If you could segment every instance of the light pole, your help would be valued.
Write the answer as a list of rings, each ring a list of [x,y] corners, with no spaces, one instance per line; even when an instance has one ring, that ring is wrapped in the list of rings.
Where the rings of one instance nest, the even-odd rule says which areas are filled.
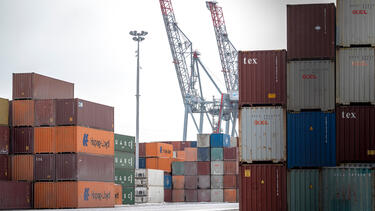
[[[140,97],[139,92],[139,43],[145,39],[144,36],[146,36],[148,33],[144,31],[139,32],[135,31],[130,31],[129,33],[132,37],[133,35],[133,40],[137,42],[137,83],[136,88],[137,86],[136,95],[136,160],[135,158],[136,164],[136,169],[139,169],[139,95]]]

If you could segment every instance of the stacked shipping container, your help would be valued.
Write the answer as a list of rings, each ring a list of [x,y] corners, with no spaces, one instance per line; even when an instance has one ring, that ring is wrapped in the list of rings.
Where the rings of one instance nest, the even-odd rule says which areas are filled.
[[[136,169],[135,172],[135,203],[160,203],[164,201],[164,171],[162,170],[150,169]]]

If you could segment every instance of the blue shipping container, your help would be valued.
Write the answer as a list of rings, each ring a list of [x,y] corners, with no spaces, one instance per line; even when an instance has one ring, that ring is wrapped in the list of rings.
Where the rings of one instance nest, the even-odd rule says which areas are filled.
[[[197,147],[197,141],[194,141],[190,142],[190,147],[195,148]]]
[[[172,189],[172,176],[170,174],[164,173],[164,189]]]
[[[303,112],[299,113],[287,113],[287,129],[288,151],[287,162],[288,168],[301,167],[311,167],[332,166],[336,166],[336,144],[335,137],[336,133],[335,128],[335,113],[313,112]]]
[[[142,157],[139,157],[139,168],[144,169],[146,168],[146,158]]]
[[[200,148],[197,148],[197,161],[210,161],[210,149],[211,148],[207,147],[202,148],[204,147]]]
[[[213,148],[230,147],[230,136],[226,134],[211,134],[210,137],[210,146]]]

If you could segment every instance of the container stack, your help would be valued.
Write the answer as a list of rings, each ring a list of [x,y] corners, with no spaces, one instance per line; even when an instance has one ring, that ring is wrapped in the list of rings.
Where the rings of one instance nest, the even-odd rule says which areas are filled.
[[[211,157],[210,138],[210,134],[198,134],[197,137],[197,168],[198,182],[197,189],[198,187],[197,194],[197,201],[200,202],[210,202],[211,200]]]
[[[164,200],[164,171],[162,170],[148,169],[136,169],[135,172],[135,203],[162,203]]]
[[[184,149],[185,153],[184,170],[183,179],[184,177],[184,201],[187,202],[197,202],[198,200],[198,182],[197,165],[198,151],[196,147],[185,147]]]
[[[115,183],[121,185],[121,204],[134,204],[135,202],[135,159],[135,137],[118,134],[114,134],[114,138],[115,150],[114,157],[115,179]]]

